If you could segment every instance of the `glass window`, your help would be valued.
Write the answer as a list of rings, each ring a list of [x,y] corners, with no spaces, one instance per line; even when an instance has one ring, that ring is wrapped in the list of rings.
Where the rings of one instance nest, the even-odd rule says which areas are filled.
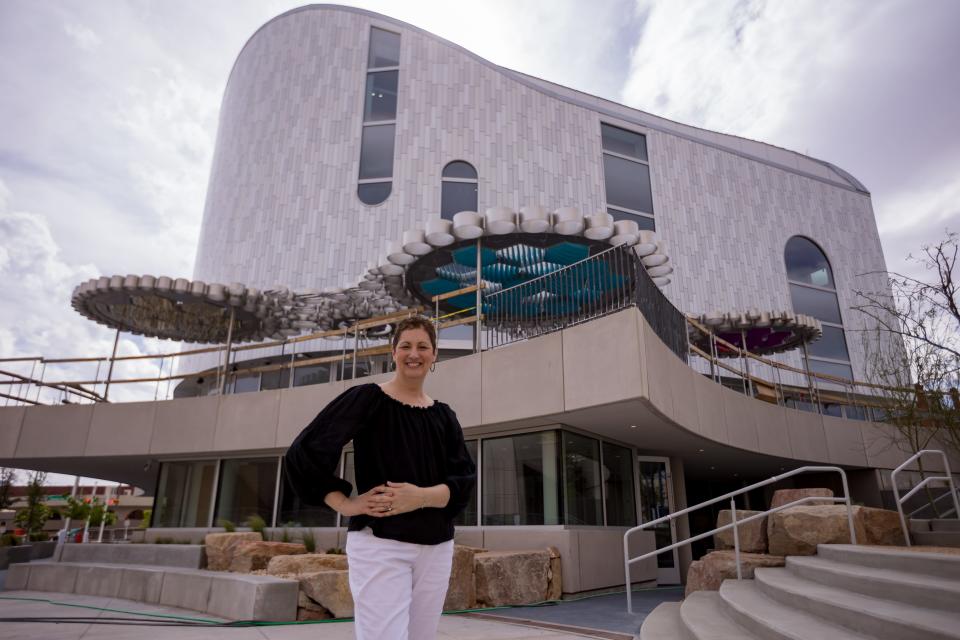
[[[562,523],[559,475],[560,444],[556,430],[483,440],[482,470],[483,476],[483,525],[554,525]]]
[[[807,359],[809,368],[811,372],[829,375],[852,380],[853,378],[851,365],[847,364],[829,362],[812,358]]]
[[[477,490],[475,487],[467,507],[455,518],[455,525],[460,526],[475,526],[478,524],[477,517]],[[477,440],[468,440],[464,443],[472,459],[476,462],[477,458],[478,447]]]
[[[315,365],[300,367],[294,369],[294,387],[325,383],[330,381],[330,365],[326,364]]]
[[[642,461],[640,465],[640,499],[642,512],[642,522],[650,522],[670,514],[668,484],[670,480],[665,463],[656,461]],[[664,522],[653,527],[657,548],[663,548],[673,543],[670,522]],[[658,568],[669,568],[674,566],[674,560],[673,553],[665,552],[657,556]]]
[[[602,146],[605,151],[609,151],[639,159],[644,161],[648,161],[647,154],[646,144],[644,135],[622,129],[605,124],[601,124]]]
[[[257,515],[270,524],[273,516],[274,500],[277,478],[278,457],[262,458],[231,459],[222,461],[216,511],[216,520],[225,519],[238,524],[245,522],[250,516]]]
[[[373,68],[399,66],[400,36],[401,35],[376,28],[371,28],[370,37],[370,44],[368,62],[368,68]]]
[[[862,406],[852,405],[844,405],[844,414],[847,419],[864,421],[868,420],[866,408]]]
[[[786,243],[785,256],[788,279],[792,281],[801,282],[829,288],[835,287],[831,270],[825,254],[809,239],[799,236],[794,236]]]
[[[305,505],[288,484],[284,470],[280,488],[280,507],[278,513],[278,523],[289,523],[293,526],[314,527],[328,527],[336,526],[336,512],[326,505]]]
[[[260,373],[255,374],[239,375],[234,377],[233,393],[237,394],[249,392],[256,392],[260,390]]]
[[[261,373],[261,390],[281,389],[289,387],[289,369]]]
[[[392,170],[394,150],[394,135],[395,125],[378,125],[364,127],[362,135],[359,179],[390,178],[392,174]]]
[[[655,219],[650,216],[645,216],[623,211],[608,207],[607,212],[613,217],[615,221],[626,220],[631,220],[637,222],[639,229],[655,231]]]
[[[822,338],[808,344],[808,355],[839,360],[849,360],[848,352],[843,329],[826,325],[822,325],[823,333]]]
[[[602,525],[603,521],[599,442],[594,439],[563,431],[564,487],[566,525]]]
[[[392,189],[392,182],[378,182],[376,183],[366,183],[358,185],[358,197],[364,203],[370,205],[375,205],[384,202],[390,194]]]
[[[842,323],[838,301],[835,293],[791,283],[789,284],[794,312],[809,315],[822,321],[838,324]]]
[[[603,159],[607,204],[647,213],[653,213],[653,208],[648,165],[604,154]]]
[[[478,175],[474,167],[468,163],[463,161],[454,161],[447,164],[442,171],[442,178],[456,178],[478,180]]]
[[[213,485],[215,476],[216,462],[211,460],[182,462],[166,462],[161,465],[160,475],[151,526],[158,527],[207,527],[213,496]]]
[[[441,217],[445,219],[452,219],[455,214],[461,211],[476,211],[478,204],[478,185],[475,183],[453,182],[445,181],[442,184],[441,207]]]
[[[632,451],[627,448],[603,442],[603,458],[606,493],[606,513],[608,526],[636,526],[636,517]]]
[[[397,105],[398,71],[367,73],[364,116],[364,122],[371,122],[385,120],[392,120],[396,118]]]

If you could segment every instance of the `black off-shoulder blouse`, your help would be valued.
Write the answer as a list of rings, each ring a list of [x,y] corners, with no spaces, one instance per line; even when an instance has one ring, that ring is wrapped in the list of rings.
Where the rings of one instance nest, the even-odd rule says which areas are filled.
[[[322,505],[327,494],[339,490],[349,497],[352,486],[336,474],[342,447],[353,439],[355,455],[355,472],[358,495],[387,482],[407,482],[423,487],[446,484],[450,492],[450,500],[444,508],[425,508],[402,514],[379,518],[363,515],[351,517],[348,530],[357,531],[369,526],[377,537],[419,544],[438,544],[452,539],[454,534],[453,518],[468,504],[476,479],[476,467],[465,446],[462,431],[454,412],[448,405],[438,401],[426,408],[407,405],[391,397],[376,384],[365,384],[348,389],[328,404],[294,441],[285,455],[285,472],[290,487],[305,504]]]

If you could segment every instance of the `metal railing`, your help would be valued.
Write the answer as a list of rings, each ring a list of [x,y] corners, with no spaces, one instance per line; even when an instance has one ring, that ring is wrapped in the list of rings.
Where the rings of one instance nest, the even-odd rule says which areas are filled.
[[[805,466],[723,495],[629,529],[624,534],[623,546],[624,560],[624,571],[628,613],[633,614],[632,595],[631,565],[708,537],[720,532],[733,529],[735,557],[738,580],[742,578],[738,526],[763,518],[770,514],[795,506],[809,502],[818,501],[842,502],[846,504],[851,543],[856,545],[856,536],[846,473],[838,466]],[[738,521],[735,500],[737,496],[758,488],[772,484],[793,476],[809,472],[836,472],[840,474],[844,493],[843,497],[808,496],[748,517]],[[632,534],[684,516],[699,509],[730,499],[731,523],[655,550],[631,559],[629,552],[629,539]]]
[[[954,507],[954,513],[960,514],[960,502],[958,498],[947,456],[942,450],[924,449],[913,455],[891,472],[891,483],[901,525],[907,546],[912,546],[909,530],[903,508],[903,504],[918,492],[932,482],[937,481],[947,481],[949,492],[953,499]],[[926,455],[939,455],[943,462],[945,475],[934,475],[926,477],[901,498],[896,479],[898,474],[911,464],[919,460]]]

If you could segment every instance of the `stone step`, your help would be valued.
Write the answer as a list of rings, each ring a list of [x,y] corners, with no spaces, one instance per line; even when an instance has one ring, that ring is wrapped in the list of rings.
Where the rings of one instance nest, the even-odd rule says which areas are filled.
[[[755,571],[755,584],[764,594],[784,604],[807,612],[829,622],[868,636],[901,640],[960,640],[960,614],[876,598],[819,583],[799,577],[786,568],[768,568]]]
[[[921,546],[960,547],[960,531],[950,531],[938,530],[940,531],[920,532],[911,534],[911,539],[914,545]]]
[[[930,530],[935,532],[939,531],[944,532],[960,532],[960,519],[951,518],[949,519],[939,519],[930,521]]]
[[[931,530],[930,520],[924,519],[910,519],[908,523],[908,528],[911,533],[923,532],[927,532]]]
[[[793,556],[786,559],[786,567],[800,577],[824,584],[845,589],[873,597],[897,601],[912,605],[954,611],[960,608],[960,581],[889,569],[876,568],[838,562],[815,556]]]
[[[960,580],[960,555],[952,555],[922,552],[909,552],[901,548],[891,547],[842,545],[828,545],[820,544],[818,548],[818,556],[836,562],[844,562],[871,567],[896,570],[955,580]]]
[[[232,620],[296,621],[299,586],[298,581],[266,576],[220,572],[165,566],[126,565],[111,563],[34,562],[27,564],[12,565],[6,576],[4,588],[9,591],[46,591],[118,598],[194,610]]]
[[[688,634],[682,623],[680,615],[681,602],[666,602],[659,605],[647,615],[642,624],[639,636],[641,640],[697,640]]]
[[[763,640],[867,640],[871,637],[824,620],[819,614],[802,610],[772,598],[761,590],[755,580],[726,580],[721,586],[719,596],[736,621],[753,635],[743,634],[741,638],[757,638]]]
[[[168,566],[197,569],[205,566],[204,545],[170,544],[82,544],[70,543],[64,545],[60,560],[66,562],[91,563],[101,564],[106,563],[159,566]]]
[[[938,520],[930,520],[930,531],[960,531],[960,520],[953,518],[942,518]]]
[[[688,595],[681,604],[680,613],[682,624],[689,638],[696,640],[745,640],[754,638],[747,629],[735,622],[728,607],[723,601],[718,592],[712,591],[698,591]]]

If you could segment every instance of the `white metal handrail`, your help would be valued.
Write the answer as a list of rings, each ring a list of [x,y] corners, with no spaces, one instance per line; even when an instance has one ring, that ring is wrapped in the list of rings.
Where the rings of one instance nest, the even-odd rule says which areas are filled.
[[[926,509],[929,508],[942,500],[951,496],[951,492],[948,491],[935,498],[930,502],[925,503],[910,513],[905,517],[912,519],[916,515]],[[943,512],[942,517],[946,517],[957,512],[955,507]]]
[[[906,501],[931,482],[941,480],[947,482],[950,494],[953,499],[955,513],[960,515],[960,502],[958,502],[957,491],[953,481],[952,475],[947,456],[942,450],[924,449],[916,453],[891,472],[891,482],[901,525],[907,546],[912,546],[910,535],[903,509],[903,505]],[[896,480],[897,475],[912,463],[924,456],[932,454],[939,455],[943,462],[945,475],[936,475],[925,478],[901,498]]]
[[[844,469],[834,466],[804,466],[687,508],[682,510],[632,528],[624,533],[624,570],[628,613],[633,614],[632,599],[632,582],[630,574],[631,565],[702,539],[732,528],[734,532],[734,546],[738,580],[742,578],[738,530],[738,526],[794,506],[813,501],[823,501],[842,502],[846,504],[851,544],[857,544],[847,479]],[[809,472],[836,472],[840,474],[844,493],[843,497],[834,497],[808,496],[737,521],[735,497],[742,494],[796,475]],[[731,523],[631,559],[629,555],[629,538],[631,534],[683,516],[691,512],[730,499]]]

